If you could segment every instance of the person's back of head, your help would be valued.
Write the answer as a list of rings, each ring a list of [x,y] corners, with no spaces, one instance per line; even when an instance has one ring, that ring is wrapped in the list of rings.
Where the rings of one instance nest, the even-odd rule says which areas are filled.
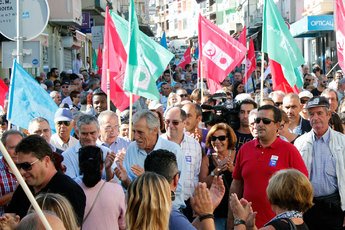
[[[76,215],[72,206],[68,200],[63,196],[59,194],[55,193],[41,193],[35,197],[38,204],[43,211],[47,211],[50,212],[60,218],[62,221],[67,230],[71,230],[78,229],[78,225]],[[33,208],[34,207],[30,206],[28,213],[33,212],[34,212]]]
[[[99,147],[95,146],[85,146],[79,149],[79,165],[80,171],[83,176],[82,180],[84,184],[88,187],[93,187],[101,180],[103,164],[102,155],[102,151]]]
[[[169,219],[171,208],[171,194],[170,187],[166,179],[162,176],[152,172],[146,172],[135,179],[128,188],[126,219],[127,230],[134,230],[138,229],[145,230],[168,230]]]
[[[172,180],[175,175],[178,171],[177,161],[176,158],[175,154],[167,150],[163,149],[159,149],[151,152],[146,158],[144,164],[144,168],[145,172],[153,172],[163,176],[167,179],[168,183],[171,183]]]
[[[30,213],[22,219],[15,229],[18,230],[44,230],[46,229],[40,219],[37,213]],[[62,220],[55,215],[50,213],[44,213],[45,216],[49,224],[53,230],[66,230],[66,228],[63,223]]]

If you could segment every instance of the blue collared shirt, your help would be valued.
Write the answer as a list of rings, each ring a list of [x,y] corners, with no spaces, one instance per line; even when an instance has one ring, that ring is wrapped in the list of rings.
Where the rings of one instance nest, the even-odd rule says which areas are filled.
[[[116,154],[122,149],[124,148],[126,150],[128,147],[130,143],[129,139],[126,139],[121,137],[117,137],[115,141],[110,145],[106,144],[106,143],[99,140],[97,140],[97,144],[104,146],[108,148],[113,152]]]
[[[175,143],[164,139],[159,137],[153,150],[162,149],[169,150],[175,154],[177,159],[178,168],[181,172],[180,177],[177,188],[175,193],[176,197],[173,203],[173,208],[178,209],[185,208],[184,197],[184,186],[183,184],[185,180],[186,169],[185,158],[183,153],[180,147]],[[143,168],[144,168],[144,162],[148,154],[145,150],[139,149],[137,144],[134,140],[127,148],[126,155],[124,161],[124,166],[130,179],[130,180],[134,180],[137,176],[131,171],[131,166],[135,165],[135,164]]]
[[[63,162],[62,163],[66,166],[66,170],[65,175],[69,176],[70,177],[74,180],[76,180],[79,176],[80,178],[79,159],[79,155],[78,153],[81,146],[79,141],[75,146],[69,148],[61,154],[64,158]],[[103,160],[104,162],[107,155],[107,153],[111,152],[110,149],[104,146],[96,144],[97,146],[98,147],[102,149],[103,155]],[[105,179],[105,170],[103,170],[102,178]]]
[[[314,190],[314,196],[317,197],[329,195],[335,193],[338,189],[336,171],[336,164],[335,159],[331,152],[329,147],[330,137],[330,127],[325,134],[320,138],[318,139],[314,132],[313,137],[313,158],[310,175],[310,179]]]

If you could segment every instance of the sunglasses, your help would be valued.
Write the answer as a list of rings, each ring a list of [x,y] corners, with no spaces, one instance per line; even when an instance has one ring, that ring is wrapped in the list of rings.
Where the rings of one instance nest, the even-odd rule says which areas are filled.
[[[311,79],[305,79],[305,81],[309,82],[313,80]]]
[[[275,123],[276,122],[268,118],[258,118],[260,117],[257,118],[253,121],[257,124],[259,124],[261,121],[266,125],[270,124],[271,122]]]
[[[39,161],[39,159],[38,159],[33,162],[32,163],[26,162],[16,164],[16,167],[19,169],[17,170],[23,169],[25,171],[30,171],[32,169],[32,165]]]
[[[216,141],[218,139],[220,141],[225,141],[227,138],[227,136],[223,135],[219,136],[213,136],[211,137],[211,141]]]
[[[282,105],[284,103],[280,102],[275,102],[277,103],[274,103],[276,107],[278,107]]]
[[[61,88],[69,88],[69,86],[61,86]]]
[[[178,124],[182,121],[178,121],[174,120],[172,121],[168,120],[166,120],[164,121],[166,125],[170,125],[168,124],[173,123],[171,124],[175,126],[180,125]]]
[[[182,98],[183,97],[188,97],[188,94],[180,94],[179,96]]]
[[[308,100],[300,100],[301,104],[305,104],[310,100],[306,99]]]
[[[71,122],[69,121],[59,121],[57,123],[60,127],[63,123],[65,126],[69,126]]]

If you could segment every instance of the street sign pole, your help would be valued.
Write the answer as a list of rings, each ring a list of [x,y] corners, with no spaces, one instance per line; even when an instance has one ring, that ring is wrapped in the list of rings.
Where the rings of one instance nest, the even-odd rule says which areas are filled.
[[[16,30],[17,38],[16,36],[17,46],[17,50],[16,54],[17,62],[20,64],[22,64],[23,58],[23,52],[22,54],[23,46],[23,39],[21,31],[21,10],[21,5],[20,0],[16,0],[17,7],[16,12],[17,13],[16,17],[17,25]]]

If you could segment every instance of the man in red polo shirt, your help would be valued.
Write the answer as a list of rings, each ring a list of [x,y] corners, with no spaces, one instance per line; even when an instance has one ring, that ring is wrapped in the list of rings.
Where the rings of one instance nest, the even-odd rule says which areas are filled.
[[[281,111],[277,108],[271,105],[264,105],[259,108],[257,116],[255,120],[255,127],[258,133],[258,138],[244,144],[240,149],[237,156],[235,167],[233,174],[233,180],[230,189],[230,193],[236,193],[239,198],[244,198],[252,202],[252,209],[257,212],[256,219],[256,226],[260,228],[276,215],[272,210],[266,194],[266,190],[270,177],[277,171],[288,168],[295,168],[308,176],[308,171],[300,154],[295,146],[276,136],[282,119]],[[234,220],[231,209],[229,206],[228,223],[228,229],[232,229],[233,226],[243,223],[241,220]]]

